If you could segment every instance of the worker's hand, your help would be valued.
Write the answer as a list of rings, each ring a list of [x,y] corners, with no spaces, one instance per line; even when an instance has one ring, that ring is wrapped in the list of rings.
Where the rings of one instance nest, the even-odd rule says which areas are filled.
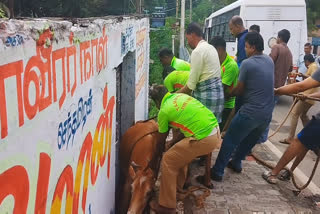
[[[294,96],[296,97],[296,98],[300,100],[305,101],[306,100],[308,96],[305,95],[301,93],[298,94]]]
[[[279,95],[278,90],[279,92],[279,88],[274,88],[274,95]]]
[[[303,78],[304,79],[308,78],[309,76],[305,74],[302,73],[298,73],[298,76]]]

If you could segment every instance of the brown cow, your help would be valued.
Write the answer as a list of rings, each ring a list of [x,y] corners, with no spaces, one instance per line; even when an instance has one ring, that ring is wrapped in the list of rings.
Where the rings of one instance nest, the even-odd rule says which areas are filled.
[[[158,175],[161,156],[164,148],[165,139],[159,139],[158,127],[157,123],[153,120],[139,122],[128,129],[122,138],[120,146],[120,164],[122,176],[124,181],[120,200],[121,200],[119,209],[121,214],[124,213],[137,214],[142,213],[146,206]]]

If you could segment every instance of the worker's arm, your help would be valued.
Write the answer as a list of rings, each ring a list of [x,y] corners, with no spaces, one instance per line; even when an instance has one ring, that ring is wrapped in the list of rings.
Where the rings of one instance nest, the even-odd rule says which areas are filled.
[[[272,58],[273,62],[276,62],[277,59],[279,54],[278,45],[274,45],[271,49],[271,53],[268,55]]]
[[[201,72],[203,71],[203,57],[201,53],[196,53],[198,52],[193,51],[191,55],[191,68],[189,78],[187,84],[181,89],[176,92],[178,93],[182,93],[189,94],[189,96],[194,89],[195,91],[196,86],[198,83],[200,79]]]
[[[320,98],[320,91],[307,95],[310,97],[316,98]]]
[[[229,66],[227,70],[225,67],[222,67],[222,73],[223,71],[222,79],[222,83],[223,85],[225,98],[230,97],[229,95],[233,88],[234,88],[234,84],[236,81],[238,77],[239,72],[239,68],[238,68],[237,64],[232,65],[234,66]]]
[[[304,78],[302,79],[306,79],[311,76],[308,76],[310,75],[304,74],[299,72],[298,75],[298,76]]]
[[[303,81],[288,85],[283,86],[274,90],[275,91],[275,95],[288,95],[297,93],[302,92],[308,89],[320,86],[320,82],[314,80],[311,76]]]
[[[186,85],[185,86],[177,91],[175,92],[178,93],[182,93],[186,94],[191,95],[192,90]]]
[[[231,92],[226,96],[227,98],[235,96],[239,96],[243,95],[245,87],[245,84],[244,83],[239,81],[237,84],[237,86],[231,90]]]
[[[232,87],[229,86],[225,84],[223,84],[224,94],[224,95],[226,98],[231,96],[229,96],[229,95],[232,90]]]
[[[158,122],[159,130],[158,130],[160,134],[160,142],[166,143],[165,142],[165,141],[168,135],[169,131],[169,122],[167,114],[162,110],[164,109],[160,109],[159,113],[158,114]]]

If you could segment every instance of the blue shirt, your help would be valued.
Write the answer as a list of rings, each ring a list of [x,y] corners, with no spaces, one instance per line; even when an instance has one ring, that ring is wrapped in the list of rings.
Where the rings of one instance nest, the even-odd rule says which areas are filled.
[[[239,112],[246,115],[251,118],[262,119],[271,119],[274,106],[274,64],[271,58],[264,54],[260,55],[255,55],[243,61],[240,68],[240,72],[238,82],[244,83],[244,92],[242,95],[242,105],[240,108]]]
[[[238,42],[237,47],[237,61],[238,67],[240,67],[243,60],[245,60],[247,58],[245,50],[245,36],[247,35],[248,31],[249,30],[246,30],[237,35]]]

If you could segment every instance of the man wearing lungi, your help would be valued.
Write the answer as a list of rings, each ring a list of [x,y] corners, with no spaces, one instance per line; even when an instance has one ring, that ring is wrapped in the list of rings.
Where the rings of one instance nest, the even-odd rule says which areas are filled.
[[[191,56],[191,69],[189,79],[186,85],[181,89],[176,92],[181,93],[191,94],[192,91],[192,96],[200,101],[204,105],[211,110],[216,117],[219,123],[221,122],[223,109],[224,109],[224,93],[222,84],[221,80],[220,65],[218,54],[216,50],[213,46],[209,44],[203,39],[203,35],[201,27],[196,23],[190,23],[186,31],[186,37],[188,41],[189,46],[193,49]]]

